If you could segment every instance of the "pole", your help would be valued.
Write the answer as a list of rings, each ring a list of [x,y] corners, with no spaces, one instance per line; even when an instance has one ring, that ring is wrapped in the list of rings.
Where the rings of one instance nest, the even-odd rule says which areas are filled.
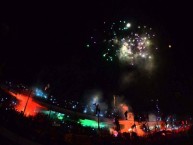
[[[98,131],[100,129],[99,122],[99,111],[98,114]]]
[[[148,132],[150,132],[149,126],[148,122],[149,124],[149,120],[148,111],[146,115],[147,128]]]
[[[50,104],[50,111],[49,109],[48,119],[50,119],[51,112],[52,110],[51,111],[52,108]]]
[[[96,111],[98,119],[98,131],[100,128],[99,121],[99,117],[100,111],[99,104],[96,104]]]
[[[28,96],[24,109],[23,113],[25,116],[25,113],[28,103],[30,97],[32,92],[32,90],[31,90],[29,95]]]
[[[116,96],[114,94],[114,109],[116,105]]]

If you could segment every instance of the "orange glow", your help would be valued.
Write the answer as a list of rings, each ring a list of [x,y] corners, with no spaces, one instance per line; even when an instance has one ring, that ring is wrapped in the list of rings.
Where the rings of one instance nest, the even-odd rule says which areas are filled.
[[[128,132],[126,133],[131,132],[132,132],[132,131],[137,133],[138,136],[144,136],[145,134],[145,132],[140,128],[140,124],[139,123],[135,121],[136,128],[131,129],[131,128],[134,123],[134,121],[125,120],[121,120],[119,121],[121,128],[121,132],[120,130],[121,133]]]
[[[10,94],[18,99],[19,102],[18,103],[15,108],[18,112],[24,111],[25,106],[27,102],[26,108],[25,113],[24,115],[29,116],[35,116],[40,110],[45,109],[47,108],[43,106],[38,103],[30,97],[27,104],[28,96],[26,95],[18,94],[12,93],[14,92],[9,92],[9,94]]]

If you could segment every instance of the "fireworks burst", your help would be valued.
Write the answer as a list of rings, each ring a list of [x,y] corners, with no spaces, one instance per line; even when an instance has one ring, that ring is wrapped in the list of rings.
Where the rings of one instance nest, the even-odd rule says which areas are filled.
[[[154,57],[153,53],[157,48],[154,43],[155,35],[153,32],[152,28],[150,28],[146,26],[138,26],[135,28],[132,24],[125,21],[118,21],[120,22],[110,24],[106,22],[104,22],[104,27],[102,44],[101,49],[102,47],[102,55],[105,60],[109,62],[113,61],[117,59],[118,59],[120,63],[139,66],[148,67],[152,66]],[[93,43],[93,45],[97,43],[96,41],[97,39],[93,37],[91,37],[91,43]],[[91,45],[86,45],[89,46],[93,46]]]

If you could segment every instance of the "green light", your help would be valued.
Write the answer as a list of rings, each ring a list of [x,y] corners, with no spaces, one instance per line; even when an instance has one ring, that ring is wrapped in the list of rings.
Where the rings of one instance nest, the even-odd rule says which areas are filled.
[[[79,119],[79,123],[83,126],[85,127],[98,128],[98,122],[93,120],[83,119]],[[106,124],[101,122],[100,124],[100,128],[103,128],[107,126]]]
[[[61,121],[65,119],[64,118],[65,115],[61,113],[53,111],[42,111],[43,113],[50,116],[50,118],[57,119]]]
[[[59,113],[58,112],[57,117],[59,120],[63,120],[64,118],[64,114]]]
[[[90,46],[89,44],[86,45],[88,49]]]

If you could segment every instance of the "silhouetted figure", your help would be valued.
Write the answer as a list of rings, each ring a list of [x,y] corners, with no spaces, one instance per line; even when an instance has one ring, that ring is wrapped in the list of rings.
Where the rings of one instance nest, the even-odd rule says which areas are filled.
[[[115,120],[116,130],[119,131],[120,130],[120,126],[118,118],[116,116]]]
[[[124,114],[127,121],[127,116],[128,112],[127,110]]]
[[[144,124],[141,126],[141,130],[142,129],[146,132],[148,132],[148,125]]]
[[[136,128],[136,124],[134,123],[131,127],[132,129]]]
[[[155,133],[156,132],[158,128],[157,128],[156,124],[154,128],[155,129]]]
[[[100,109],[99,104],[94,103],[93,105],[97,106],[96,107],[96,112],[95,113],[97,114],[98,118],[98,131],[100,128],[99,123],[99,119]]]
[[[100,109],[99,104],[94,103],[93,105],[97,106],[96,107],[95,113],[98,114],[100,114]]]

